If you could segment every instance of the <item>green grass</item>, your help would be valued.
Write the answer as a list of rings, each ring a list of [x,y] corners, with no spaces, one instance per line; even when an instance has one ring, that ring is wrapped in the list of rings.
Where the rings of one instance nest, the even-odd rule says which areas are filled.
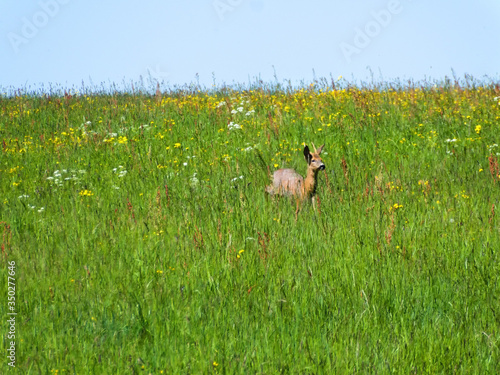
[[[500,264],[498,139],[500,119],[499,90],[488,86],[472,88],[448,87],[391,90],[357,89],[326,91],[309,87],[292,91],[263,91],[177,92],[160,96],[116,94],[50,96],[28,95],[0,98],[0,228],[2,278],[7,286],[8,262],[16,261],[16,371],[24,374],[299,373],[492,373],[500,373]],[[303,205],[296,222],[294,201],[265,197],[264,188],[269,182],[268,171],[291,166],[304,175],[303,143],[326,144],[322,156],[327,169],[319,174],[319,212]],[[5,354],[9,346],[5,317],[1,348]],[[2,316],[7,317],[7,288],[3,288]],[[243,127],[228,129],[230,121]]]

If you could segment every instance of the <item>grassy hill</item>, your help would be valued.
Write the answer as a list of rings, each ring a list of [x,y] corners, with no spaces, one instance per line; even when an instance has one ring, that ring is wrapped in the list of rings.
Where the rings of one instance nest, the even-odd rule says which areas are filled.
[[[384,89],[347,86],[339,90],[310,86],[292,90],[180,90],[163,94],[114,94],[18,95],[0,98],[0,232],[2,276],[6,286],[10,262],[15,262],[16,368],[19,373],[39,374],[296,373],[500,373],[500,206],[500,106],[498,86],[459,87],[454,86]],[[304,204],[296,221],[294,201],[266,197],[264,190],[271,173],[278,168],[294,168],[304,175],[306,166],[301,149],[310,144],[325,145],[322,156],[327,169],[319,173],[319,211]],[[7,287],[0,312],[7,317]],[[0,345],[5,354],[11,342],[5,338]]]

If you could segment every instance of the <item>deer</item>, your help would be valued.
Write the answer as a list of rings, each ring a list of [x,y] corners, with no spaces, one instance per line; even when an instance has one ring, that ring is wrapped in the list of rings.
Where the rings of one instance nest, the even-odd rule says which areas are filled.
[[[316,192],[318,176],[318,171],[326,169],[320,155],[324,146],[324,144],[317,149],[312,143],[314,150],[311,154],[309,147],[305,145],[303,153],[308,166],[305,179],[293,169],[279,169],[274,172],[272,180],[272,184],[267,186],[265,190],[268,194],[272,196],[276,195],[292,197],[296,199],[297,206],[296,213],[296,221],[299,210],[299,205],[306,200],[311,202],[314,210],[316,211]]]

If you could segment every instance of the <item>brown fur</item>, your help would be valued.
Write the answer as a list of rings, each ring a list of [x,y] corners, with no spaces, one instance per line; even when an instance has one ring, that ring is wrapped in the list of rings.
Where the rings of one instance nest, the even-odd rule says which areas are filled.
[[[304,147],[304,156],[308,164],[308,166],[305,179],[293,169],[280,169],[274,172],[272,184],[266,187],[266,192],[272,195],[276,195],[291,196],[297,198],[297,211],[298,213],[299,203],[305,200],[311,201],[315,210],[315,196],[316,192],[318,171],[323,170],[325,166],[320,156],[324,145],[316,149],[313,144],[314,151],[312,154],[307,146]]]

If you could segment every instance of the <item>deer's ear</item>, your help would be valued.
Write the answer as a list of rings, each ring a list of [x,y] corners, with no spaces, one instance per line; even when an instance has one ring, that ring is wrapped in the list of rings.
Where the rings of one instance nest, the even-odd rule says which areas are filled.
[[[311,156],[310,151],[307,145],[306,145],[303,150],[304,156],[308,164],[310,164],[312,158],[312,154]]]
[[[324,143],[323,145],[319,147],[316,151],[317,154],[321,154],[322,150],[325,145]]]

